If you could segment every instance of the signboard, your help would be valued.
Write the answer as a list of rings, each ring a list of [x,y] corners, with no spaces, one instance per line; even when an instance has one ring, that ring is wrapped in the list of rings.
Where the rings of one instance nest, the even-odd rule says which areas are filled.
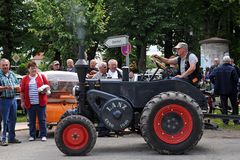
[[[121,46],[121,53],[125,56],[126,56],[131,53],[131,48],[132,50],[131,45],[129,42],[127,45],[125,45]]]
[[[16,64],[20,59],[20,57],[16,54],[14,54],[12,58]]]
[[[107,46],[109,48],[120,47],[129,43],[128,38],[129,40],[129,36],[125,35],[119,35],[117,36],[112,36],[107,38],[104,43],[106,47]]]

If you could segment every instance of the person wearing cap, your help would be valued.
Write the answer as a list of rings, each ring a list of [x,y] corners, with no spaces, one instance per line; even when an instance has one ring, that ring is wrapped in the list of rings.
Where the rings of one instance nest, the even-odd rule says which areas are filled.
[[[60,65],[59,61],[55,60],[56,61],[53,61],[51,66],[51,70],[55,71],[59,71],[60,69]]]
[[[157,55],[153,55],[154,58],[158,59],[158,60],[167,64],[178,64],[178,72],[176,76],[172,79],[182,80],[190,83],[194,85],[195,85],[201,80],[201,76],[198,59],[196,55],[188,51],[188,47],[187,43],[181,42],[180,42],[173,48],[177,51],[177,55],[179,56],[172,58],[167,58],[161,57]]]
[[[220,96],[220,98],[222,106],[222,113],[227,115],[228,113],[228,99],[229,97],[232,107],[233,111],[232,112],[233,115],[238,115],[239,109],[238,110],[237,97],[237,90],[238,76],[237,72],[233,66],[231,64],[231,60],[229,56],[224,56],[223,59],[223,64],[216,68],[211,72],[209,77],[211,82],[214,84],[214,94]],[[228,119],[223,119],[223,123],[227,125],[229,121]],[[239,121],[237,120],[233,120],[234,124],[239,124]]]

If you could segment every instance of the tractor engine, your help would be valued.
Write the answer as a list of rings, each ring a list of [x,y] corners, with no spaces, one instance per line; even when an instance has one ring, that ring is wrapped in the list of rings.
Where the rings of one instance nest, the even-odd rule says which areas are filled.
[[[116,131],[121,131],[128,127],[130,124],[132,120],[133,116],[133,110],[132,106],[128,101],[108,93],[101,91],[93,89],[87,92],[87,99],[90,105],[93,110],[97,115],[100,122],[103,122],[106,127],[111,130]],[[99,102],[100,100],[100,103],[96,103]]]

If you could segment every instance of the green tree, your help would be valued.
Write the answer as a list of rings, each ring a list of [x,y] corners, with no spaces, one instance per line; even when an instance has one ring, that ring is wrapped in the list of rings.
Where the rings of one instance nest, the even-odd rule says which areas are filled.
[[[106,4],[108,12],[110,16],[109,24],[108,29],[109,29],[108,33],[112,35],[122,34],[126,34],[130,36],[130,40],[134,46],[134,53],[136,54],[137,64],[140,71],[144,71],[146,67],[146,50],[149,44],[157,44],[161,42],[164,35],[163,30],[169,26],[174,24],[170,22],[172,18],[171,13],[174,7],[175,1],[171,0],[164,0],[160,1],[152,0],[148,1],[138,0],[124,0],[120,1],[116,0],[106,0]]]
[[[28,5],[25,4],[25,0],[17,0],[11,1],[5,0],[1,0],[0,3],[0,14],[1,12],[0,19],[0,48],[2,48],[2,57],[4,57],[11,60],[12,53],[25,53],[30,50],[33,43],[36,42],[35,39],[34,35],[33,35],[28,32],[29,22],[31,19],[31,11]]]
[[[34,0],[30,2],[34,8],[33,15],[33,24],[29,30],[31,32],[38,36],[42,44],[40,49],[46,53],[46,56],[53,60],[65,60],[70,57],[76,60],[77,58],[77,54],[79,51],[79,46],[81,45],[85,47],[86,51],[93,50],[88,54],[95,54],[97,47],[96,47],[102,37],[101,34],[106,32],[105,28],[108,18],[106,17],[103,2],[102,0],[92,2],[88,0],[72,0],[66,1],[56,0],[52,1],[44,0]]]

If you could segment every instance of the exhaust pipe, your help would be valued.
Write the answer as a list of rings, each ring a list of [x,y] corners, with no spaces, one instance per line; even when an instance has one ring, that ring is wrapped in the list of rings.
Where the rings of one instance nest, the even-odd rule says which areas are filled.
[[[79,97],[78,101],[79,103],[78,110],[78,114],[82,113],[84,109],[83,109],[85,105],[86,96],[85,87],[85,81],[88,67],[88,63],[85,57],[84,51],[84,47],[80,45],[79,50],[77,63],[76,61],[75,66],[78,76],[79,82],[79,86],[80,90],[79,93]]]

